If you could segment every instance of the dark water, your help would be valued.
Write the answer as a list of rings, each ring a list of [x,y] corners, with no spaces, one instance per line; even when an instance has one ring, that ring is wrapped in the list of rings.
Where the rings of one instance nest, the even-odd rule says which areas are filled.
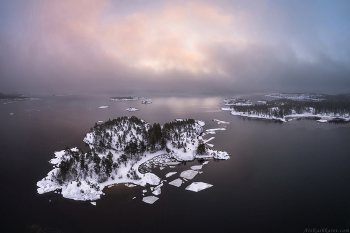
[[[220,111],[222,99],[230,96],[207,97],[178,95],[177,97],[156,97],[151,105],[141,105],[140,101],[124,102],[109,102],[109,96],[67,96],[63,97],[43,96],[39,99],[0,105],[0,171],[1,193],[1,232],[40,232],[303,232],[307,228],[349,229],[350,224],[350,125],[320,124],[310,120],[294,121],[282,124],[270,121],[254,120],[232,116],[227,112]],[[127,188],[122,185],[106,190],[107,194],[93,206],[88,202],[80,202],[65,199],[55,194],[37,195],[36,190],[36,182],[46,176],[52,167],[47,161],[52,158],[54,151],[76,146],[86,149],[82,140],[86,132],[99,120],[104,120],[125,115],[134,115],[151,123],[158,122],[162,124],[179,117],[206,120],[206,128],[222,127],[211,120],[215,118],[231,122],[226,131],[219,131],[210,143],[214,144],[216,149],[228,151],[232,156],[228,161],[211,161],[203,168],[203,174],[198,175],[192,180],[210,183],[213,187],[196,193],[185,190],[186,184],[179,188],[165,184],[159,199],[153,206],[141,202],[141,187]],[[171,170],[180,171],[187,169],[199,162],[194,161],[173,169],[167,168],[162,171],[156,169],[155,173],[161,177]],[[129,106],[139,108],[140,111],[131,113],[124,111]],[[108,109],[98,109],[102,105],[109,105]],[[255,94],[251,99],[261,97]],[[176,176],[167,179],[171,181]]]

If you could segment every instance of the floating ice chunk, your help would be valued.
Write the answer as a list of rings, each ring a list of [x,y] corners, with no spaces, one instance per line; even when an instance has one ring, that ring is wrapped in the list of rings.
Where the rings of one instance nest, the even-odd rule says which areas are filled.
[[[210,146],[211,147],[215,146],[212,144],[207,143],[206,145]]]
[[[203,143],[206,143],[214,139],[216,137],[212,137],[206,140],[203,140]]]
[[[194,178],[195,175],[197,175],[198,171],[190,170],[185,170],[187,171],[183,171],[180,175],[180,177],[184,178],[189,179],[189,180]]]
[[[220,130],[226,130],[226,128],[216,128],[212,129],[207,129],[206,131],[207,133],[211,132],[215,131],[213,132]]]
[[[228,122],[223,121],[216,119],[214,119],[212,120],[218,122],[218,124],[231,124]]]
[[[188,190],[196,192],[200,191],[213,186],[213,185],[202,182],[193,182],[193,183],[186,187],[185,189]]]
[[[202,127],[206,124],[205,123],[204,121],[197,120],[196,122]]]
[[[203,161],[203,165],[205,165],[209,163],[209,161],[205,161],[204,163]]]
[[[180,187],[183,182],[182,180],[178,178],[179,179],[172,180],[174,181],[169,182],[169,184],[177,187]]]
[[[155,189],[152,193],[157,196],[157,195],[161,194],[161,191],[160,186],[159,188],[155,188]]]
[[[97,121],[97,123],[104,123],[104,121]]]
[[[99,108],[101,109],[108,108],[108,106],[100,106]]]
[[[198,170],[202,169],[202,165],[197,165],[195,166],[191,166],[191,169],[194,170]]]
[[[177,166],[169,166],[169,168],[175,168]]]
[[[177,173],[178,172],[170,172],[166,174],[165,177],[167,177],[167,178]]]
[[[144,193],[148,192],[147,191],[146,189],[141,191]]]
[[[135,197],[131,198],[133,199],[137,198]]]
[[[315,120],[322,123],[324,123],[329,122],[326,120],[321,120],[323,119],[319,120]]]
[[[161,166],[160,169],[161,170],[162,170],[166,167]]]
[[[89,202],[93,205],[96,206],[96,202]]]
[[[158,185],[160,182],[160,178],[154,174],[152,173],[146,173],[144,177],[144,181],[149,184],[152,185]]]
[[[135,187],[137,185],[131,184],[125,184],[125,186],[129,187],[132,188],[130,187]]]
[[[181,163],[179,162],[167,162],[163,163],[163,165],[177,165]]]
[[[152,204],[160,198],[153,196],[146,196],[148,197],[143,197],[142,201],[149,204]]]
[[[197,172],[200,174],[201,174],[204,172],[202,171]]]

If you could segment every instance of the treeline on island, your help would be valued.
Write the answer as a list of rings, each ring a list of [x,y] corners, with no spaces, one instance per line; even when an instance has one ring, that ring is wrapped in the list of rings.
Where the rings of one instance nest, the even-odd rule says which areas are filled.
[[[110,178],[114,179],[120,168],[124,169],[128,167],[127,178],[135,180],[139,180],[140,178],[132,167],[138,161],[142,158],[145,152],[152,153],[164,149],[169,153],[173,152],[167,145],[167,143],[178,149],[182,148],[186,152],[187,143],[194,143],[198,135],[202,132],[202,128],[192,119],[183,119],[167,123],[162,127],[156,123],[152,125],[136,117],[119,117],[115,119],[109,120],[102,124],[95,124],[83,140],[91,149],[86,153],[79,149],[72,149],[66,148],[63,155],[60,158],[60,162],[56,164],[56,172],[53,178],[60,185],[73,181],[78,181],[77,186],[81,185],[81,180],[85,180],[90,187],[99,190],[95,182],[102,183]],[[198,149],[198,153],[203,154],[206,150],[204,144],[199,144]]]
[[[250,106],[233,106],[232,109],[238,112],[243,112],[260,116],[273,117],[283,118],[285,116],[295,114],[311,113],[315,115],[320,114],[330,114],[342,116],[350,113],[350,94],[339,94],[337,95],[323,95],[323,100],[319,101],[303,100],[305,101],[286,99],[282,99],[267,101],[266,104],[257,104]]]

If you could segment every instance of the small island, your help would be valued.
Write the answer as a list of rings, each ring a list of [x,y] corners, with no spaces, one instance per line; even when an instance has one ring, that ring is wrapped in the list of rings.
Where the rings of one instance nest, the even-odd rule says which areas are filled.
[[[147,100],[142,100],[141,103],[144,104],[151,104],[152,103],[152,99],[145,99]]]
[[[145,98],[143,97],[130,96],[126,97],[111,97],[110,100],[115,101],[130,101],[141,100]]]
[[[313,119],[319,122],[325,122],[346,123],[350,121],[350,94],[339,94],[335,95],[319,94],[286,94],[274,93],[265,96],[275,98],[275,100],[268,101],[264,100],[257,101],[256,105],[242,103],[250,103],[250,101],[246,100],[236,103],[230,99],[223,100],[226,104],[231,107],[220,108],[225,111],[230,111],[231,115],[239,116],[262,119],[268,119],[283,122],[287,122],[293,119]]]
[[[137,111],[140,109],[130,107],[125,110],[131,112]]]
[[[49,161],[55,167],[43,179],[37,182],[39,194],[50,192],[61,193],[63,197],[78,200],[98,200],[103,193],[104,188],[114,184],[123,183],[146,186],[146,184],[153,185],[154,193],[159,194],[163,181],[150,170],[155,166],[173,166],[183,161],[192,161],[197,158],[203,160],[210,158],[227,160],[229,156],[227,152],[214,150],[208,147],[202,138],[204,122],[199,120],[187,119],[177,119],[162,126],[156,123],[152,124],[133,116],[131,117],[120,117],[97,124],[86,134],[84,141],[91,149],[86,153],[77,148],[67,148],[61,151],[55,152],[55,157]],[[192,170],[188,170],[179,175],[185,179],[190,179],[199,172],[195,166]],[[193,184],[188,190],[201,190]],[[157,198],[144,198],[153,203]]]
[[[12,100],[16,101],[29,100],[30,98],[25,96],[21,94],[7,94],[0,92],[0,100]]]

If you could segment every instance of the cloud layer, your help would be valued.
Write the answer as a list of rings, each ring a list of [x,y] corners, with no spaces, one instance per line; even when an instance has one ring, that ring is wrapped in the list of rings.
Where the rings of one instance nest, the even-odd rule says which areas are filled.
[[[341,29],[349,27],[341,17],[337,20],[339,31],[334,30],[332,21],[320,22],[321,9],[314,9],[312,5],[303,5],[303,9],[288,5],[275,5],[267,1],[247,2],[245,5],[234,1],[174,1],[168,2],[162,1],[154,5],[141,3],[136,7],[123,1],[79,0],[53,0],[44,2],[40,1],[31,1],[25,5],[24,10],[20,12],[25,20],[15,24],[2,25],[0,32],[0,68],[3,90],[23,91],[42,90],[57,92],[67,91],[72,92],[114,90],[131,90],[200,91],[272,90],[297,91],[343,91],[350,86],[350,47],[344,38],[350,38],[350,34]],[[297,17],[304,17],[304,22]]]

